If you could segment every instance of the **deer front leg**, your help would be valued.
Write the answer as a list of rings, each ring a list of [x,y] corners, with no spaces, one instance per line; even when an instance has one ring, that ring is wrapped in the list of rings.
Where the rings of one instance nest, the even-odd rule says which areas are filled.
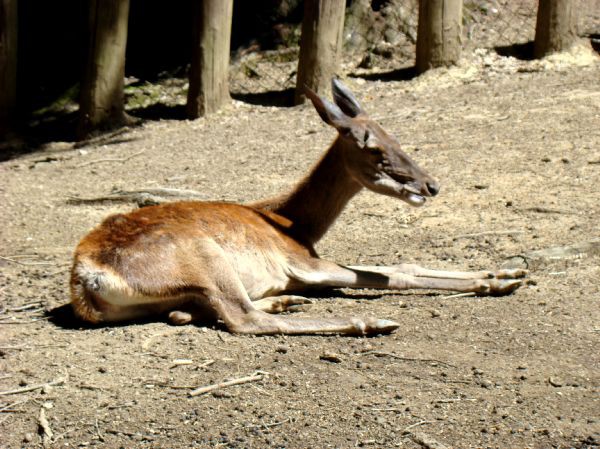
[[[362,270],[366,270],[386,274],[402,273],[418,277],[427,277],[447,279],[488,279],[492,278],[501,279],[517,279],[525,277],[529,272],[524,269],[502,269],[494,271],[485,270],[483,271],[445,271],[428,269],[415,264],[401,264],[389,267],[375,266],[350,266],[347,268]]]
[[[363,266],[356,266],[344,267],[331,262],[319,259],[313,259],[305,267],[292,270],[294,277],[306,286],[319,286],[392,289],[396,290],[417,289],[431,289],[448,290],[460,292],[473,292],[485,295],[502,295],[511,293],[524,283],[520,278],[527,273],[523,270],[503,270],[498,277],[489,271],[473,272],[451,272],[425,269],[416,265],[405,265],[397,267]]]

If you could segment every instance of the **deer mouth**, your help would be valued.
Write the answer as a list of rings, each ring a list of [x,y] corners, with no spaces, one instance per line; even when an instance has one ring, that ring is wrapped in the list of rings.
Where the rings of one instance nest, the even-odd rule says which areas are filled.
[[[396,175],[392,173],[386,173],[395,183],[399,184],[398,194],[400,198],[409,204],[416,207],[422,206],[426,202],[426,198],[409,182],[405,178],[401,176]]]

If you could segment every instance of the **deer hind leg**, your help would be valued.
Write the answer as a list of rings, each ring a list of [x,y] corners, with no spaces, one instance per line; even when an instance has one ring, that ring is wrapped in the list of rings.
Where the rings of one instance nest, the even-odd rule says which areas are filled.
[[[283,295],[277,296],[268,297],[257,300],[252,303],[256,309],[267,313],[276,314],[284,312],[294,312],[302,310],[303,306],[313,304],[313,301],[305,297],[293,295]]]
[[[274,301],[270,299],[259,304],[259,309],[250,299],[244,286],[237,273],[230,264],[220,248],[211,248],[215,250],[203,261],[203,272],[199,273],[195,282],[189,282],[188,285],[202,286],[202,288],[192,288],[196,295],[196,302],[212,310],[218,319],[222,320],[228,329],[233,333],[263,335],[284,334],[339,334],[360,335],[384,333],[388,333],[400,326],[392,321],[369,318],[323,318],[317,317],[313,318],[292,316],[281,316],[270,314],[260,308],[272,308]],[[291,306],[300,300],[294,299],[283,300]]]

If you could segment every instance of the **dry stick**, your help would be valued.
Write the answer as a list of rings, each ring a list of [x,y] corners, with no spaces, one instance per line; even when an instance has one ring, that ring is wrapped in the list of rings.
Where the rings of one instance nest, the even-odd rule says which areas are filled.
[[[19,394],[32,391],[46,387],[51,386],[62,385],[65,381],[64,377],[47,383],[42,384],[38,384],[26,387],[0,392],[0,396],[6,395]]]
[[[474,292],[466,292],[462,293],[454,294],[442,297],[443,301],[444,300],[455,298],[466,297],[474,296],[477,294]]]
[[[53,265],[53,263],[49,262],[23,262],[15,260],[9,257],[0,256],[0,259],[20,265],[25,266],[47,265]]]
[[[420,426],[426,424],[434,423],[436,421],[428,421],[424,420],[413,424],[403,429],[402,434],[410,433],[409,430],[415,427]]]
[[[51,442],[53,437],[53,433],[51,429],[48,421],[45,415],[45,411],[44,407],[41,407],[40,410],[38,422],[39,426],[42,431],[42,441],[44,447],[48,446]]]
[[[475,237],[493,235],[513,235],[522,234],[526,231],[518,230],[507,230],[505,231],[485,231],[477,233],[473,233],[457,235],[452,239],[470,238]]]
[[[42,301],[37,301],[29,303],[18,307],[10,308],[7,310],[13,312],[23,311],[34,308],[42,304]]]
[[[88,161],[75,166],[79,168],[87,166],[98,163],[109,162],[125,162],[145,152],[145,149],[134,154],[124,158],[108,158],[89,161]]]
[[[176,367],[185,365],[189,365],[193,364],[193,360],[189,359],[175,359],[169,367],[171,369]]]
[[[212,391],[230,386],[242,384],[251,382],[261,380],[265,377],[265,372],[258,372],[252,375],[218,383],[198,388],[190,392],[188,396],[193,397],[200,395],[205,394]]]
[[[17,410],[13,410],[13,407],[29,402],[29,399],[25,399],[27,400],[19,401],[4,406],[0,409],[0,413],[17,412],[19,411]]]
[[[455,365],[435,359],[414,358],[408,357],[400,356],[393,353],[377,351],[366,351],[368,352],[363,352],[358,355],[373,355],[377,357],[389,357],[400,360],[407,361],[423,362],[432,363],[438,363],[447,366],[452,367],[456,367]]]
[[[553,214],[558,214],[575,215],[578,213],[574,211],[565,210],[561,209],[555,209],[543,207],[533,207],[522,209],[524,211],[528,211],[540,213]]]
[[[245,426],[247,428],[258,428],[262,427],[267,428],[274,427],[282,425],[291,421],[291,417],[290,419],[289,417],[284,420],[278,422],[270,423],[262,423],[258,425],[254,424]]]
[[[198,191],[169,188],[153,188],[131,191],[116,191],[104,196],[87,198],[71,197],[67,197],[67,204],[72,204],[76,205],[83,204],[92,204],[106,202],[143,202],[150,200],[157,202],[165,202],[171,200],[201,200],[206,198]]]
[[[420,432],[411,432],[411,436],[414,441],[418,444],[428,449],[449,449],[446,445],[437,441],[428,435],[424,433]]]

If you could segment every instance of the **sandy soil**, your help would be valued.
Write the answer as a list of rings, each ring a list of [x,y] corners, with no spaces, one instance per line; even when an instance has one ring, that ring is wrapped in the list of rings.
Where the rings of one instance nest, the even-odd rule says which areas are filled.
[[[227,111],[199,121],[155,121],[79,149],[63,141],[1,164],[0,355],[0,447],[223,447],[242,448],[407,447],[591,448],[600,446],[600,251],[593,245],[568,257],[513,257],[548,248],[584,243],[600,237],[600,64],[593,58],[556,58],[540,62],[522,62],[481,51],[458,69],[438,71],[409,81],[346,80],[373,116],[406,147],[407,152],[443,182],[440,196],[416,210],[396,200],[362,192],[317,247],[323,257],[342,263],[393,264],[405,261],[443,269],[483,269],[529,263],[533,283],[506,297],[449,297],[447,292],[325,291],[302,315],[366,315],[397,320],[403,326],[392,335],[369,338],[329,337],[254,337],[230,335],[220,325],[174,327],[160,321],[89,329],[69,317],[67,284],[71,253],[78,240],[107,214],[134,208],[133,204],[70,205],[69,196],[101,196],[116,188],[128,190],[158,187],[195,189],[208,199],[251,200],[274,194],[297,180],[334,138],[334,131],[323,124],[311,108],[271,108],[236,102]],[[204,396],[188,398],[189,389],[258,372],[267,372],[260,381],[226,388]],[[6,394],[9,390],[31,387],[31,391]]]

